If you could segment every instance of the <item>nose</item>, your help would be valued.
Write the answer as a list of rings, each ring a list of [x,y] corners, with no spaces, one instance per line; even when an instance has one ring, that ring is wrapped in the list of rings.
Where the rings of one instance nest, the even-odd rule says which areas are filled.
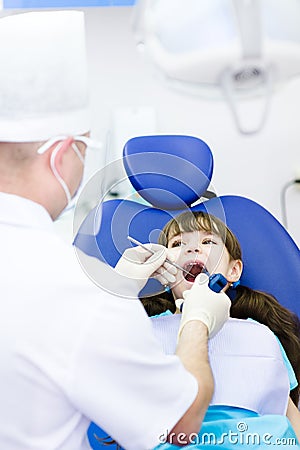
[[[190,254],[191,253],[200,253],[201,251],[201,247],[200,245],[196,243],[192,243],[192,244],[187,245],[185,251],[186,249],[186,253]]]

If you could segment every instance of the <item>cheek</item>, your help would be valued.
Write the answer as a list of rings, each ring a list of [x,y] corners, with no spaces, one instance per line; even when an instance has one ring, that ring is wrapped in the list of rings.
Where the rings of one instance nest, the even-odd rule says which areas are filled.
[[[79,165],[75,168],[73,175],[73,180],[72,178],[73,184],[73,189],[76,190],[81,182],[83,176],[84,168],[82,164],[81,165],[77,164]]]
[[[214,273],[220,273],[227,277],[230,271],[230,267],[228,258],[219,255],[213,265],[211,272]]]
[[[173,248],[168,248],[167,251],[167,258],[174,262],[179,262],[182,254],[182,248],[180,247],[175,247]]]
[[[218,248],[211,248],[208,254],[208,260],[214,268],[216,268],[220,266],[228,265],[229,261],[226,255],[222,249]]]

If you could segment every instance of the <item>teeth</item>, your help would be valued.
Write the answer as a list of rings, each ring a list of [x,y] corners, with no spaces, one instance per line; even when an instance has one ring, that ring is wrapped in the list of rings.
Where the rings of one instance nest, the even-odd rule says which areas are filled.
[[[186,265],[187,271],[190,267],[191,268],[195,266],[200,266],[202,269],[204,266],[202,263],[198,262],[193,262]]]
[[[202,272],[206,273],[207,271],[206,267],[205,266],[202,262],[198,261],[193,261],[191,262],[186,264],[184,267],[187,272],[189,272],[189,276],[188,274],[184,274],[184,276],[188,281],[192,281],[190,279],[192,276],[194,280],[196,276]]]

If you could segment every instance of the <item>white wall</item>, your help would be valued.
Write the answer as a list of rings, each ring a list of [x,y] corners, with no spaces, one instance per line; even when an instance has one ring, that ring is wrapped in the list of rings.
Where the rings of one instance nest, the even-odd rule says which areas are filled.
[[[299,118],[300,92],[300,78],[292,81],[273,96],[271,110],[265,127],[259,134],[245,136],[238,133],[227,105],[223,102],[204,100],[198,97],[187,96],[167,89],[154,77],[153,73],[137,50],[131,26],[132,8],[117,7],[119,8],[96,8],[86,9],[86,15],[92,111],[92,127],[93,135],[99,138],[105,143],[113,112],[117,107],[154,107],[157,114],[157,133],[190,134],[201,138],[207,142],[214,154],[215,166],[212,182],[217,194],[236,194],[246,196],[260,203],[281,221],[280,193],[284,184],[296,176],[300,177],[300,122]],[[291,187],[287,194],[287,204],[289,231],[299,245],[300,239],[300,187]],[[102,154],[90,160],[90,165],[100,165],[105,162]]]

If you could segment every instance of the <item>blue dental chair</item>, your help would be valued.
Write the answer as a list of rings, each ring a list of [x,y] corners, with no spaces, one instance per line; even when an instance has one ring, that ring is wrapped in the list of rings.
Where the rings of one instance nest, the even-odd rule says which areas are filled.
[[[128,234],[143,243],[156,242],[162,228],[171,218],[188,209],[194,211],[205,211],[219,217],[236,235],[242,247],[244,267],[240,283],[255,289],[267,292],[275,296],[280,303],[294,312],[300,317],[300,253],[298,247],[284,228],[268,211],[254,201],[236,195],[215,196],[208,190],[213,172],[213,156],[207,144],[196,137],[176,135],[162,135],[132,138],[124,147],[123,162],[126,172],[133,187],[139,195],[139,199],[122,199],[108,200],[101,205],[101,220],[98,227],[93,230],[86,225],[92,223],[97,209],[91,211],[88,218],[83,223],[74,241],[74,245],[90,256],[94,256],[114,267],[125,249],[132,245],[127,238]],[[94,439],[93,434],[101,435],[102,431],[92,423],[88,433],[93,450],[101,449],[105,446]],[[162,287],[156,280],[150,280],[141,294],[150,295],[162,291]]]

